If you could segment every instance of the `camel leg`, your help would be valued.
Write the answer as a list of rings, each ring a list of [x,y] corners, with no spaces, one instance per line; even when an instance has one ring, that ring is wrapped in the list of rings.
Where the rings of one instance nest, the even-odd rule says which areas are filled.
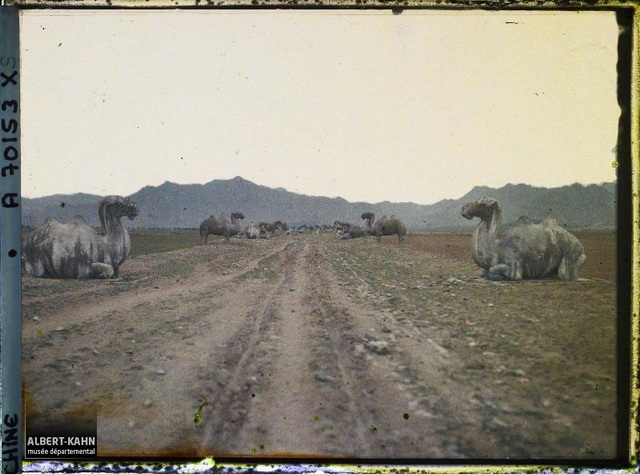
[[[571,275],[571,269],[566,257],[563,257],[558,267],[558,279],[568,281],[572,280]]]
[[[558,278],[562,280],[569,281],[573,281],[577,280],[580,267],[585,260],[586,260],[586,256],[582,255],[577,259],[578,260],[573,262],[568,258],[566,256],[562,258],[558,268]]]
[[[494,281],[502,281],[506,279],[506,274],[508,273],[508,269],[507,265],[503,264],[498,264],[500,265],[495,265],[488,269],[483,272],[484,277],[489,280]]]
[[[44,263],[40,260],[36,261],[33,266],[23,255],[22,260],[22,268],[25,275],[30,277],[43,278],[47,276],[45,270]]]
[[[108,279],[112,277],[118,277],[118,269],[111,266],[111,265],[103,263],[92,263],[91,265],[90,278],[99,278]]]
[[[522,280],[522,260],[515,260],[510,263],[501,263],[492,266],[492,267],[485,271],[485,277],[489,280],[495,281],[510,280]]]
[[[22,273],[26,276],[33,276],[33,272],[32,267],[24,256],[23,255],[21,261],[22,269]]]
[[[517,280],[518,281],[523,279],[523,261],[521,260],[516,260],[512,263],[511,267],[512,273],[511,275],[513,280]]]
[[[485,271],[485,277],[490,280],[494,281],[513,280],[522,280],[522,260],[516,260],[510,264],[501,263],[493,266]]]

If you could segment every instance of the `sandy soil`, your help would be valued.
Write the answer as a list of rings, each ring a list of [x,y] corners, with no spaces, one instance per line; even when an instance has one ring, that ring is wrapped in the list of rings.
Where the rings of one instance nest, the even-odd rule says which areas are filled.
[[[99,455],[109,457],[118,455],[173,456],[210,455],[282,456],[455,459],[609,458],[616,453],[616,311],[612,237],[587,248],[591,264],[579,282],[538,281],[517,283],[485,282],[469,255],[470,236],[452,233],[408,236],[402,248],[392,236],[379,245],[371,238],[340,242],[328,234],[302,234],[257,241],[233,240],[229,245],[213,238],[207,246],[139,256],[124,263],[119,281],[69,281],[23,278],[23,362],[27,423],[36,426],[71,424],[93,410],[98,416]]]

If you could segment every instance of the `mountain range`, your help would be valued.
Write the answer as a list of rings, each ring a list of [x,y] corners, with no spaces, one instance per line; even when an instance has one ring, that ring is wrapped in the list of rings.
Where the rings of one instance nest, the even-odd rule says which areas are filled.
[[[135,220],[126,222],[127,228],[196,228],[209,215],[223,213],[227,215],[237,210],[245,215],[244,223],[280,220],[292,226],[307,224],[332,224],[336,219],[361,224],[360,214],[366,211],[374,212],[377,216],[394,214],[403,220],[410,230],[466,230],[475,227],[478,221],[468,221],[461,216],[461,208],[467,202],[487,196],[497,199],[503,207],[503,221],[506,225],[525,214],[535,221],[540,221],[549,216],[553,217],[562,225],[572,229],[614,229],[616,225],[616,182],[586,185],[576,184],[555,188],[534,187],[526,184],[509,184],[499,188],[477,186],[458,199],[446,199],[430,205],[422,205],[408,202],[394,203],[386,201],[378,203],[349,202],[344,199],[312,196],[290,192],[282,188],[272,188],[256,184],[240,177],[227,180],[214,180],[205,184],[177,184],[168,181],[159,186],[146,186],[130,196],[140,207],[140,214]],[[38,198],[22,198],[23,226],[34,227],[42,224],[48,216],[66,222],[79,214],[92,225],[99,226],[97,214],[98,204],[103,196],[79,193],[70,195],[54,195]]]

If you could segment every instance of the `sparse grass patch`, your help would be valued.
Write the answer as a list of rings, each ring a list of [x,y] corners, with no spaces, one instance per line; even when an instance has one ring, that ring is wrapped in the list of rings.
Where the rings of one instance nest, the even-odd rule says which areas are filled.
[[[155,253],[164,252],[193,247],[200,244],[200,236],[198,230],[173,230],[169,229],[137,230],[130,230],[131,246],[131,257]]]

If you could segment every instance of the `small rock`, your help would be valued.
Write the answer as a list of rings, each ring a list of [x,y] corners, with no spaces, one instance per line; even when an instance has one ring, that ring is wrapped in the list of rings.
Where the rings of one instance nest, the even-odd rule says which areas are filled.
[[[38,321],[40,320],[38,316],[34,316],[32,319],[37,322]]]
[[[75,385],[78,387],[82,386],[82,383],[78,381],[74,383],[76,384]]]
[[[166,373],[166,371],[162,369],[160,369],[155,371],[155,374],[160,375],[165,375]]]
[[[495,428],[496,427],[500,428],[508,426],[508,424],[496,417],[494,417],[488,424],[490,426]]]
[[[56,328],[56,331],[63,331],[64,329],[64,328],[60,326]]]
[[[355,344],[354,349],[354,354],[355,356],[359,356],[363,355],[366,351],[364,345],[360,344]]]
[[[375,353],[380,355],[384,355],[389,354],[389,350],[388,343],[384,341],[369,341],[366,346],[368,350]]]
[[[149,407],[153,404],[152,403],[151,399],[147,398],[144,401],[144,405],[145,407]]]

